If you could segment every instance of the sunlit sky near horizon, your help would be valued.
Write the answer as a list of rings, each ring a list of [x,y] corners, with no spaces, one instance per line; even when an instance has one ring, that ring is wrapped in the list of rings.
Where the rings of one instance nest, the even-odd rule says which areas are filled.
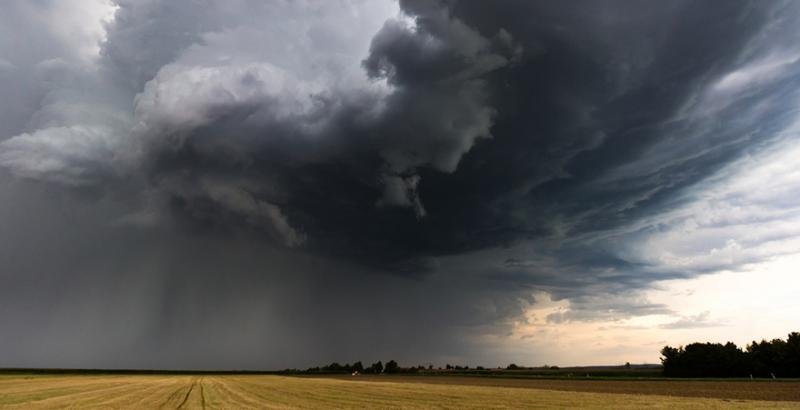
[[[800,330],[800,3],[791,1],[661,2],[628,1],[316,0],[11,0],[0,3],[0,295],[0,367],[266,369],[394,359],[403,364],[530,365],[591,365],[659,362],[659,349],[699,341],[747,343]]]

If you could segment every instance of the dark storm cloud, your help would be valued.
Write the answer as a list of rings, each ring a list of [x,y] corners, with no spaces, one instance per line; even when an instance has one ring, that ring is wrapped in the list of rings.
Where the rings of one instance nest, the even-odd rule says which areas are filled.
[[[732,1],[709,4],[675,1],[655,4],[630,1],[553,3],[541,1],[400,1],[404,15],[391,16],[376,2],[279,3],[241,0],[226,2],[120,1],[94,64],[67,55],[56,58],[52,39],[31,62],[10,52],[0,62],[0,85],[18,91],[22,77],[29,92],[1,131],[0,166],[29,182],[4,182],[6,197],[19,197],[2,214],[18,230],[25,225],[12,219],[26,207],[57,196],[79,229],[55,216],[17,241],[4,236],[6,269],[2,284],[17,295],[5,301],[3,324],[37,339],[69,333],[71,344],[55,347],[44,340],[30,351],[15,339],[0,339],[6,351],[20,352],[20,365],[51,349],[84,364],[79,348],[119,315],[134,322],[133,329],[111,326],[115,343],[133,343],[131,359],[99,362],[115,366],[214,367],[290,366],[330,357],[391,354],[406,360],[483,354],[469,336],[505,333],[540,291],[570,302],[570,310],[548,316],[549,322],[608,320],[672,312],[637,295],[658,280],[690,277],[759,260],[759,255],[689,266],[662,266],[626,246],[668,222],[658,216],[691,201],[690,190],[734,161],[779,141],[795,114],[788,104],[798,98],[796,4]],[[14,313],[26,310],[38,318],[77,314],[80,334],[55,320],[33,332]],[[257,340],[271,353],[225,357],[223,351],[258,351]],[[170,358],[186,338],[209,340]],[[94,310],[113,306],[111,294],[129,301],[106,315]],[[114,286],[117,281],[137,284],[129,293]],[[53,252],[51,259],[28,261],[39,252]],[[164,357],[148,354],[165,340]],[[53,305],[30,304],[35,297],[53,300]],[[5,43],[2,48],[19,52],[19,42]],[[40,272],[43,284],[35,284],[30,272]],[[39,212],[57,215],[58,205]]]

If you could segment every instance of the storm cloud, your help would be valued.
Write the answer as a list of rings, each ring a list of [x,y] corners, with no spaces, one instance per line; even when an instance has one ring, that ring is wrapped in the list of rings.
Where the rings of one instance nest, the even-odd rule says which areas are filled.
[[[582,2],[441,0],[437,1],[268,1],[131,0],[89,1],[9,1],[0,6],[0,91],[0,141],[0,366],[43,366],[203,368],[273,368],[391,357],[404,361],[505,360],[511,356],[487,345],[486,338],[506,336],[543,292],[570,308],[547,315],[547,323],[610,321],[657,314],[674,317],[664,329],[717,325],[707,312],[682,316],[643,295],[662,281],[736,270],[800,249],[799,228],[798,186],[784,148],[797,139],[800,84],[800,6],[791,2]],[[755,175],[783,175],[768,190]],[[92,24],[74,17],[79,2]]]

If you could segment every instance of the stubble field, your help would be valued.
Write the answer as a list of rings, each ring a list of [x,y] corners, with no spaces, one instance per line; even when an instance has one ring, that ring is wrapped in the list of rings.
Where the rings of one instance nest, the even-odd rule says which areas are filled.
[[[674,397],[668,391],[648,388],[646,382],[605,381],[606,391],[589,381],[582,387],[556,386],[546,383],[521,385],[513,380],[480,382],[443,377],[427,378],[380,377],[359,379],[287,377],[262,375],[0,375],[0,408],[184,408],[188,409],[215,408],[520,408],[694,408],[800,408],[800,400],[791,393],[800,387],[798,382],[729,382],[717,390],[734,392],[748,389],[757,391],[749,396],[765,400],[742,400],[734,394],[724,397]],[[604,393],[632,383],[644,391],[630,390],[625,393]],[[684,382],[689,383],[716,383],[712,382]]]

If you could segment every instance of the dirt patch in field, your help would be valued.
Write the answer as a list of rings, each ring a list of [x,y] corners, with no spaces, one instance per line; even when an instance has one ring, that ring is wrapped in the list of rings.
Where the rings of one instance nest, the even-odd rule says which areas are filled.
[[[374,376],[362,375],[364,376],[325,376],[329,378],[358,381],[397,382],[437,384],[444,384],[509,387],[582,392],[654,395],[689,397],[699,397],[741,400],[800,401],[800,382],[792,381],[754,381],[652,380],[582,380],[540,379],[522,379],[486,377],[444,376],[390,376],[386,375]]]

